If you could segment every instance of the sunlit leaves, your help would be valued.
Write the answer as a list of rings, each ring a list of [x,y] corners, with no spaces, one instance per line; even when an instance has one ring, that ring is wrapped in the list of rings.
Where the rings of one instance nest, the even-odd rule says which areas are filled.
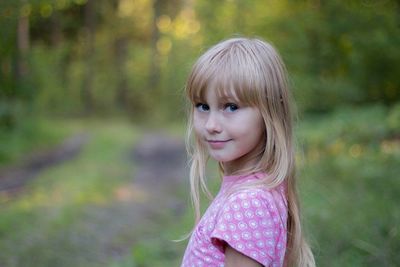
[[[25,17],[30,15],[32,10],[32,5],[28,3],[25,3],[20,9],[20,15],[21,17]]]
[[[40,8],[40,12],[41,16],[45,18],[50,17],[53,11],[53,7],[50,4],[46,3],[47,4],[43,4]]]
[[[167,37],[163,37],[158,40],[156,45],[157,47],[158,52],[162,55],[166,55],[170,52],[172,45],[171,39]]]
[[[162,15],[158,18],[157,19],[157,26],[160,32],[162,33],[166,33],[170,31],[172,22],[170,16],[166,15]]]
[[[151,30],[151,26],[153,13],[152,6],[152,1],[146,0],[119,0],[116,12],[116,18],[121,20],[112,23],[117,23],[117,28],[113,31],[128,33],[131,35],[139,36],[143,39],[143,35],[147,39],[150,34]]]
[[[174,22],[174,29],[173,33],[177,39],[182,39],[187,38],[192,35],[197,33],[200,29],[201,25],[200,25],[199,21],[197,21],[195,13],[193,9],[183,9],[178,16]]]

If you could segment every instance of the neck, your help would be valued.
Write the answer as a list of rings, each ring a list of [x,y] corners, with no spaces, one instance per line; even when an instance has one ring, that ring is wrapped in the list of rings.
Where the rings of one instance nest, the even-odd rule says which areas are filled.
[[[236,159],[228,162],[222,162],[220,163],[223,169],[224,175],[230,175],[243,174],[248,173],[254,170],[255,168],[259,163],[263,153],[263,147],[258,147],[260,148],[255,149],[251,152]]]
[[[233,175],[244,174],[252,171],[258,162],[258,158],[254,158],[253,160],[249,161],[250,160],[242,161],[239,159],[233,161],[222,163],[221,162],[223,169],[224,175]]]

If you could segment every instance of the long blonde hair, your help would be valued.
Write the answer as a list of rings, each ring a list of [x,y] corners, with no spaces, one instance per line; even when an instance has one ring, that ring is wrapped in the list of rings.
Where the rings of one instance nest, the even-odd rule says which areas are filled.
[[[252,184],[251,186],[262,186],[266,188],[273,188],[285,182],[286,186],[288,209],[288,218],[287,225],[288,233],[285,266],[315,266],[315,262],[310,248],[304,239],[300,219],[299,203],[295,180],[295,157],[292,128],[292,113],[290,109],[290,95],[285,66],[279,55],[272,45],[260,39],[232,38],[219,43],[208,50],[200,57],[194,65],[187,81],[186,90],[187,97],[191,103],[189,115],[187,137],[187,146],[191,164],[190,173],[191,195],[195,213],[196,225],[200,218],[200,188],[206,195],[211,196],[206,184],[205,175],[205,170],[208,158],[207,151],[201,141],[193,132],[193,109],[196,99],[200,99],[206,90],[212,88],[219,94],[227,94],[232,91],[241,102],[259,109],[264,120],[265,128],[264,147],[260,154],[258,162],[252,169],[241,170],[242,173],[261,172],[268,173],[265,177]]]

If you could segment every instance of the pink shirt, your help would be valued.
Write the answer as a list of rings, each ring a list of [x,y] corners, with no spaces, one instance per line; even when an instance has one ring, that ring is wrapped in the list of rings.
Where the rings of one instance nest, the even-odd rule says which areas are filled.
[[[263,265],[264,266],[283,266],[283,262],[286,248],[287,232],[287,206],[285,188],[283,184],[271,190],[258,188],[248,189],[242,189],[226,196],[226,192],[233,184],[244,183],[262,176],[264,174],[253,174],[242,176],[224,176],[220,191],[207,210],[193,232],[186,249],[181,267],[215,266],[220,267],[224,267],[224,252],[226,244]]]

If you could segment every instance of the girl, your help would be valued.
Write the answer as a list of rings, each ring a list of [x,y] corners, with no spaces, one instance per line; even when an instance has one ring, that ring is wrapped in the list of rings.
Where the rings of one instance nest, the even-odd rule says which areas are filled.
[[[195,64],[188,79],[186,89],[191,105],[188,132],[188,140],[194,140],[193,145],[189,145],[191,160],[190,176],[191,180],[191,193],[196,215],[196,224],[184,255],[182,267],[195,266],[223,266],[227,267],[274,266],[315,266],[311,250],[303,238],[300,222],[299,207],[295,185],[294,158],[294,147],[292,137],[292,120],[289,105],[289,94],[285,67],[276,50],[269,44],[259,39],[234,38],[219,43],[203,54]],[[209,157],[217,161],[223,174],[222,184],[219,192],[200,220],[199,188],[210,195],[205,183],[205,166]]]

